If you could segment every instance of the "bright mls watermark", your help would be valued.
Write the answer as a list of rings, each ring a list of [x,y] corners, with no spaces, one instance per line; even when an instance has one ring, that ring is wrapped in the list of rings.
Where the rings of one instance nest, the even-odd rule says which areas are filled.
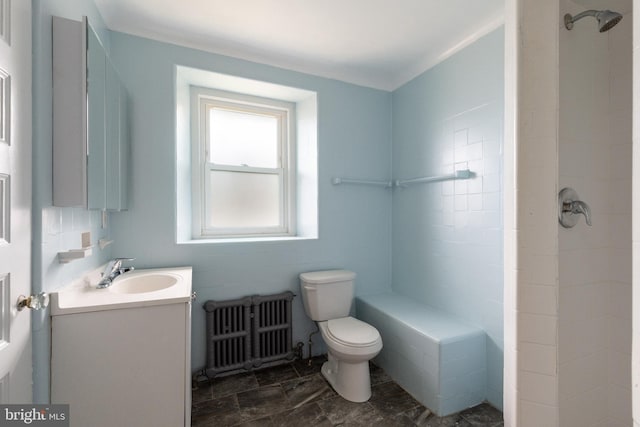
[[[41,405],[29,405],[13,404],[11,405],[0,405],[0,427],[28,426],[51,427],[69,427],[69,404]]]

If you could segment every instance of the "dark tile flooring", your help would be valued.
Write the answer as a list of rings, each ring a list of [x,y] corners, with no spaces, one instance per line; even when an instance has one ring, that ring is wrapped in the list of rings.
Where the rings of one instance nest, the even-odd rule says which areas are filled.
[[[396,384],[378,367],[371,365],[372,396],[368,402],[360,403],[349,402],[337,395],[322,376],[320,370],[324,357],[313,358],[310,367],[306,359],[249,373],[235,375],[198,383],[198,387],[193,391],[192,427],[207,426],[275,427],[280,426],[302,427],[313,426],[380,426],[385,427],[404,426],[437,427],[503,427],[502,413],[489,405],[483,404],[447,417],[437,417]]]

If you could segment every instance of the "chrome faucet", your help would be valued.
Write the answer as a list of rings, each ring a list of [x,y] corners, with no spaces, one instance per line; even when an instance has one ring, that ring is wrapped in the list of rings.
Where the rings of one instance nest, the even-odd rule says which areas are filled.
[[[134,267],[122,267],[122,261],[132,261],[136,258],[116,258],[109,261],[102,275],[102,279],[100,281],[97,285],[98,289],[106,288],[110,286],[115,278],[127,272],[134,270]]]

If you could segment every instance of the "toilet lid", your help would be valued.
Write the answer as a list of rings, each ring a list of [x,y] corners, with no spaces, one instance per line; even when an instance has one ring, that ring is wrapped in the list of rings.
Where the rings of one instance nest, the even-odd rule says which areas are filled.
[[[333,339],[340,343],[348,346],[361,347],[374,344],[380,337],[379,333],[376,328],[366,323],[352,317],[347,317],[343,318],[333,319],[327,321],[327,332]]]

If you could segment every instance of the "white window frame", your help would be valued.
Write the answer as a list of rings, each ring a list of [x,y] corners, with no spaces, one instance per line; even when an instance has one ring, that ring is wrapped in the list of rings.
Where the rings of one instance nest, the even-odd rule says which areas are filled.
[[[280,237],[296,235],[295,190],[296,176],[295,149],[296,144],[295,119],[295,104],[290,102],[192,86],[191,88],[192,148],[192,238],[197,239],[218,239],[252,237]],[[224,171],[278,175],[280,186],[280,224],[274,227],[240,228],[223,228],[207,227],[207,221],[212,194],[208,177],[211,171]],[[208,125],[209,109],[217,107],[242,112],[267,115],[275,117],[279,120],[278,135],[279,165],[275,168],[263,168],[247,166],[213,164],[208,161],[209,139]]]

